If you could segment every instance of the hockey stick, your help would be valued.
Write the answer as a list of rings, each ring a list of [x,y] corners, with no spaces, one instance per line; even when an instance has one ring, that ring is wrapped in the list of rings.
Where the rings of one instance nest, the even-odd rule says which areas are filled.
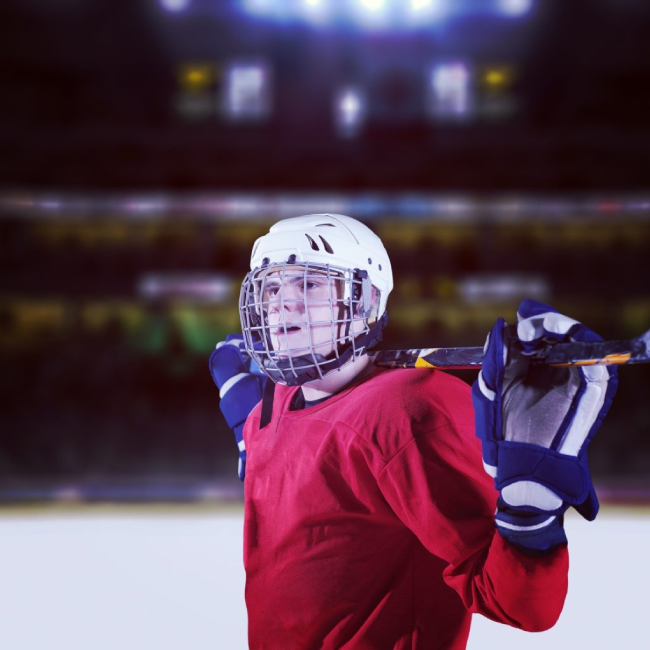
[[[541,363],[556,366],[607,365],[637,364],[650,362],[650,329],[643,334],[633,339],[620,341],[582,342],[561,343],[548,346],[530,357],[533,363]],[[377,351],[369,354],[375,365],[390,368],[437,368],[449,370],[456,369],[481,369],[483,357],[483,347],[458,347],[456,348],[443,348]]]

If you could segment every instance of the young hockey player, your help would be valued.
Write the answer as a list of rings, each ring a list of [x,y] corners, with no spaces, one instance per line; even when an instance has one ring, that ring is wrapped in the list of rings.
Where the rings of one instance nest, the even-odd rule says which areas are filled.
[[[342,215],[316,214],[281,221],[255,243],[239,301],[244,340],[230,337],[212,354],[210,367],[221,394],[221,408],[237,436],[240,453],[240,478],[245,478],[244,554],[250,648],[396,648],[457,649],[466,647],[472,612],[530,631],[551,628],[562,610],[567,588],[568,555],[562,515],[572,505],[590,520],[598,510],[586,460],[586,447],[608,409],[616,387],[615,371],[601,365],[578,369],[529,365],[526,354],[550,342],[597,339],[589,329],[540,303],[526,300],[520,307],[516,332],[500,319],[487,339],[484,366],[472,390],[462,381],[441,371],[374,368],[366,352],[379,340],[387,319],[386,302],[393,285],[390,261],[380,239],[358,221]]]

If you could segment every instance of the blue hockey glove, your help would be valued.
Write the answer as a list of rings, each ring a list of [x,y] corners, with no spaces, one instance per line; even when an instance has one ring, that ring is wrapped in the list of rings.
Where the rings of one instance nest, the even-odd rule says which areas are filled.
[[[262,397],[266,376],[262,373],[257,365],[245,352],[243,338],[239,335],[228,335],[226,340],[218,343],[210,358],[209,366],[212,377],[220,392],[220,408],[229,427],[234,430],[239,452],[238,475],[241,481],[245,479],[246,451],[243,436],[243,429],[247,417]]]
[[[587,520],[594,520],[598,511],[598,500],[591,480],[586,453],[588,445],[609,409],[617,387],[617,369],[612,366],[555,367],[530,363],[528,355],[547,345],[565,341],[601,341],[601,337],[578,322],[560,314],[552,307],[533,300],[526,300],[519,306],[516,333],[500,318],[488,336],[482,370],[472,388],[477,434],[482,441],[484,467],[493,478],[500,495],[496,517],[497,528],[502,537],[523,548],[545,551],[567,541],[562,525],[563,513],[573,505]]]

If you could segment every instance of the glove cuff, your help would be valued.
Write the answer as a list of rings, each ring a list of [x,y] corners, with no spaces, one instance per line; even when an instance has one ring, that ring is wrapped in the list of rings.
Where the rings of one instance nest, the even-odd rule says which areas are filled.
[[[563,513],[556,514],[552,513],[533,513],[509,507],[500,498],[495,520],[496,526],[500,536],[512,544],[519,547],[523,550],[548,552],[561,544],[567,543],[567,538],[563,526]]]
[[[501,441],[498,445],[498,470],[496,487],[499,491],[511,483],[523,480],[531,480],[549,488],[559,496],[564,502],[574,505],[584,502],[588,495],[591,482],[581,458],[565,455],[553,450],[527,443]]]

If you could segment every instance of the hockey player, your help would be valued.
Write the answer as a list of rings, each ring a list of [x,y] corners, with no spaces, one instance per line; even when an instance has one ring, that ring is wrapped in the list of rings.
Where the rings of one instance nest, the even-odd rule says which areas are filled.
[[[244,554],[250,648],[397,648],[460,649],[466,646],[472,612],[530,631],[546,630],[557,621],[567,590],[568,553],[561,515],[572,505],[592,520],[598,510],[586,460],[586,446],[607,411],[617,384],[614,371],[605,367],[575,369],[528,366],[526,353],[547,342],[597,338],[589,329],[540,303],[526,300],[520,307],[515,331],[499,320],[488,338],[483,368],[472,389],[457,378],[436,370],[390,370],[373,367],[366,351],[379,341],[387,319],[386,302],[393,285],[391,265],[380,239],[361,223],[345,216],[316,214],[281,221],[256,242],[239,300],[243,338],[231,337],[214,351],[209,365],[221,395],[221,408],[237,437],[240,453],[240,478],[245,478]]]

